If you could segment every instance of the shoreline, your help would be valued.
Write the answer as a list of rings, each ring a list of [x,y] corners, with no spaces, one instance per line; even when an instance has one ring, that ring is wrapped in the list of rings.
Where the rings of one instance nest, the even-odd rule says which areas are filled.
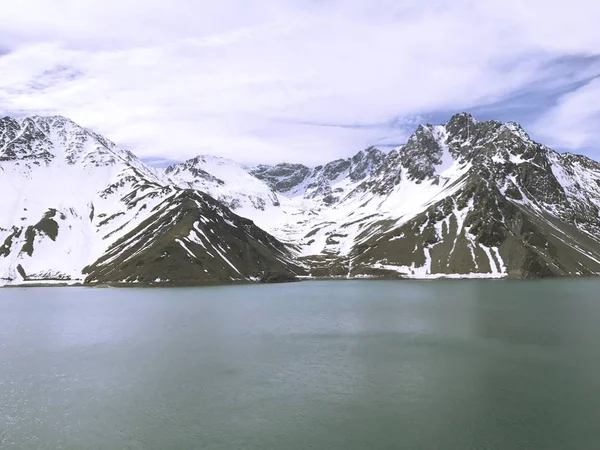
[[[338,276],[312,277],[307,276],[299,277],[293,280],[266,282],[260,282],[249,280],[242,280],[227,282],[152,282],[148,283],[136,282],[96,283],[86,283],[78,281],[68,281],[46,282],[42,279],[38,282],[2,284],[0,288],[30,288],[67,287],[78,287],[104,289],[111,288],[171,288],[194,287],[209,287],[243,285],[261,285],[319,281],[417,281],[477,280],[492,281],[525,281],[567,279],[584,279],[597,278],[598,276],[592,275],[537,277],[526,277],[494,276],[476,276],[436,275],[419,278],[415,277],[389,276],[360,276],[356,277]]]

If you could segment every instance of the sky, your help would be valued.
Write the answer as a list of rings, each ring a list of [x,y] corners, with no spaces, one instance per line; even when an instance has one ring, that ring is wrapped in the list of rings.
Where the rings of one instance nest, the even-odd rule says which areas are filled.
[[[520,122],[533,138],[553,148],[600,157],[600,2],[589,0],[430,0],[168,0],[22,0],[3,3],[0,18],[0,115],[64,115],[154,163],[182,160],[201,154],[212,154],[247,163],[299,162],[314,165],[352,155],[370,144],[384,148],[402,144],[420,122],[439,123],[464,110],[478,118]]]

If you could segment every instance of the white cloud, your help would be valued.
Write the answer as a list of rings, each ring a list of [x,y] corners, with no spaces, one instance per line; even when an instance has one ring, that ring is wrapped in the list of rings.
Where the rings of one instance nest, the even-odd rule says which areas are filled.
[[[0,41],[10,46],[13,52],[0,58],[0,111],[62,114],[136,150],[139,155],[150,157],[183,158],[202,153],[217,154],[248,162],[301,161],[315,163],[350,154],[371,143],[399,141],[405,137],[406,128],[388,125],[398,118],[409,118],[439,110],[461,110],[501,100],[535,83],[538,90],[571,82],[573,77],[548,69],[548,63],[565,55],[600,55],[600,34],[593,18],[600,16],[600,6],[586,1],[572,0],[567,7],[564,2],[531,0],[445,1],[337,0],[319,1],[285,0],[159,1],[23,0],[4,5],[0,21]],[[320,123],[359,126],[355,128],[316,125]]]
[[[598,147],[600,143],[600,78],[595,78],[584,86],[561,97],[557,105],[540,117],[533,127],[540,136],[548,140],[548,145],[574,150],[589,147]]]

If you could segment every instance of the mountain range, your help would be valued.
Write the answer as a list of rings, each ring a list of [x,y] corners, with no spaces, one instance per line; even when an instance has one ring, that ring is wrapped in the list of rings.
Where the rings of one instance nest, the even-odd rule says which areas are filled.
[[[595,275],[600,273],[600,164],[588,157],[557,152],[531,139],[521,126],[513,122],[479,121],[467,113],[458,113],[441,125],[421,124],[403,146],[385,152],[372,146],[347,159],[339,159],[317,167],[289,163],[249,166],[218,157],[202,155],[164,169],[148,166],[127,150],[61,116],[0,119],[0,285],[43,283],[140,284],[206,284],[284,281],[317,277],[458,278],[527,278]]]

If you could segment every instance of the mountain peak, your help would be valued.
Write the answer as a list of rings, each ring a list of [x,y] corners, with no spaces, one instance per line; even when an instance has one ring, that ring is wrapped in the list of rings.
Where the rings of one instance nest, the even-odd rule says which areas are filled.
[[[41,128],[54,127],[63,127],[67,125],[73,126],[78,128],[82,128],[80,126],[70,119],[61,115],[30,115],[28,116],[15,117],[7,116],[0,118],[0,126],[10,124],[21,127],[34,126],[40,126]]]
[[[510,121],[503,124],[503,127],[509,131],[525,141],[531,141],[531,139],[522,126],[518,123],[513,121]]]
[[[16,118],[6,117],[0,120],[0,160],[25,161],[25,166],[38,165],[42,162],[46,164],[61,162],[65,162],[70,165],[80,163],[86,166],[103,166],[112,165],[121,160],[129,164],[140,164],[135,155],[128,151],[118,147],[112,142],[100,135],[79,125],[66,117],[58,115],[49,116],[34,115]]]
[[[476,124],[480,122],[471,114],[467,112],[460,112],[455,114],[444,124],[465,124],[467,123]]]
[[[76,124],[71,119],[61,115],[34,115],[30,116],[27,116],[22,119],[28,119],[36,121],[55,123],[69,123]]]

